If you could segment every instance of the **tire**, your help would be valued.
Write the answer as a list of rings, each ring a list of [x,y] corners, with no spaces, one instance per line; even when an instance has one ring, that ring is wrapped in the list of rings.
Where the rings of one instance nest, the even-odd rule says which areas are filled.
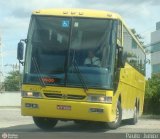
[[[34,120],[35,125],[41,129],[45,130],[49,130],[53,129],[56,124],[57,124],[58,120],[52,118],[38,117],[33,117],[33,122]]]
[[[108,122],[107,125],[110,129],[115,129],[119,127],[121,123],[122,119],[122,110],[120,102],[117,103],[116,114],[116,118],[114,122]]]
[[[131,125],[135,125],[138,121],[138,111],[136,106],[135,105],[133,118],[127,120],[127,123]]]

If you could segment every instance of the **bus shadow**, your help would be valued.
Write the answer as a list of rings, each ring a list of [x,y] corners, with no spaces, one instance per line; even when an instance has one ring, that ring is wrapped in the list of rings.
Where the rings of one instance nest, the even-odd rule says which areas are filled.
[[[40,129],[33,124],[20,125],[8,127],[6,128],[0,128],[0,132],[43,132],[41,131],[48,132],[106,132],[108,129],[103,128],[102,126],[97,126],[99,125],[93,124],[82,125],[71,123],[73,124],[66,124],[54,126],[56,127],[51,130],[49,130],[45,131]]]
[[[108,128],[107,128],[101,123],[92,123],[80,124],[76,124],[72,122],[62,122],[56,126],[51,130],[42,130],[38,128],[35,124],[28,124],[13,126],[5,128],[0,128],[0,132],[43,132],[41,131],[46,132],[81,132],[98,133],[102,133],[113,130]],[[121,126],[119,127],[122,127],[129,124],[125,123],[127,122],[122,122]]]

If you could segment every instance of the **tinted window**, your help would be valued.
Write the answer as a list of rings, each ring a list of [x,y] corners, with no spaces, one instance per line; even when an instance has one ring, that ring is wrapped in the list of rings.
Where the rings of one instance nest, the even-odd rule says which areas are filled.
[[[123,31],[123,36],[124,50],[125,54],[126,52],[127,58],[127,62],[135,68],[140,72],[144,74],[145,74],[145,54],[140,46],[138,46],[138,44],[130,34],[124,26]]]

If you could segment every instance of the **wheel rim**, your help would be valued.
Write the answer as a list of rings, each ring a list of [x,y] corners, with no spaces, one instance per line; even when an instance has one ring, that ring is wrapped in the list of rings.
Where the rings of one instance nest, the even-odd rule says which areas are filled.
[[[119,109],[117,107],[116,112],[116,116],[115,123],[118,121],[119,117]]]

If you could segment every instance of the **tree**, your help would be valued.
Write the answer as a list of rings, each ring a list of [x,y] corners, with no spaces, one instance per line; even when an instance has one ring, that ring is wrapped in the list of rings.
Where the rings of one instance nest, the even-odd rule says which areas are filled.
[[[18,71],[13,71],[9,72],[7,78],[6,76],[4,83],[6,92],[7,91],[19,91],[20,89],[20,83],[22,75],[18,73],[20,72]]]
[[[140,35],[142,34],[138,34],[135,29],[131,29],[131,31],[134,35],[139,41],[142,46],[144,46],[144,41],[143,40],[144,38]]]
[[[155,98],[159,99],[156,97],[160,97],[160,74],[156,74],[152,75],[152,78],[147,81],[146,88],[146,97],[151,98],[155,97]]]
[[[160,106],[159,108],[160,104],[160,74],[156,74],[152,75],[152,78],[147,81],[146,86],[145,97],[146,103],[148,100],[149,106],[148,104],[151,113],[156,114],[160,114]]]

